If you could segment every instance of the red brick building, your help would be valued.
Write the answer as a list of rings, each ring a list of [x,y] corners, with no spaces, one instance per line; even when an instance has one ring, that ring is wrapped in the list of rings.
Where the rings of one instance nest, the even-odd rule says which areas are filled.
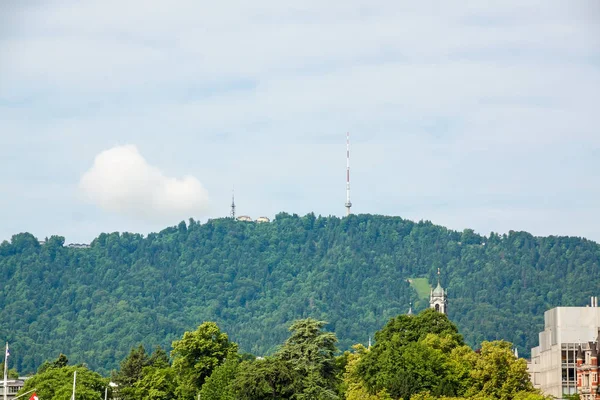
[[[589,342],[588,345],[583,347],[579,345],[576,358],[577,384],[577,391],[581,400],[600,400],[600,394],[598,382],[598,376],[599,372],[598,367],[598,357],[600,341],[600,334],[596,342]]]

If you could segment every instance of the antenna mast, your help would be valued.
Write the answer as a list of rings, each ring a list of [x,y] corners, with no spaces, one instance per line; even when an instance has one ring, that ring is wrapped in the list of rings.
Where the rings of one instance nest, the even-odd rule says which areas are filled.
[[[231,214],[230,214],[232,219],[235,219],[235,210],[236,208],[234,198],[234,191],[232,188],[232,197],[231,210]]]
[[[347,133],[347,170],[346,191],[346,201],[345,206],[347,211],[347,215],[348,217],[351,213],[351,208],[352,204],[350,198],[350,154],[349,137],[349,133]]]

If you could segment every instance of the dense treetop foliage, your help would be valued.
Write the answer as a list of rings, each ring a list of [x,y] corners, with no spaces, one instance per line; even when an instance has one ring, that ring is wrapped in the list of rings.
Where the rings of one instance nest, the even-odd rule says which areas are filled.
[[[147,236],[128,233],[100,234],[87,249],[66,248],[64,237],[52,236],[42,245],[32,234],[20,233],[0,245],[0,337],[11,342],[11,366],[22,372],[33,372],[45,361],[66,352],[74,363],[86,362],[89,367],[106,375],[140,343],[149,348],[160,345],[168,351],[181,332],[194,330],[202,321],[215,321],[243,351],[263,356],[274,354],[288,335],[287,328],[293,320],[310,317],[326,321],[339,340],[338,349],[346,350],[356,343],[363,343],[392,317],[406,313],[410,301],[417,312],[429,306],[407,282],[408,278],[425,277],[435,286],[437,269],[441,267],[441,283],[449,292],[449,316],[464,334],[464,343],[473,346],[486,340],[504,339],[513,342],[524,356],[537,342],[537,334],[543,327],[543,311],[555,306],[585,305],[590,295],[597,295],[600,284],[600,246],[591,240],[569,237],[536,237],[524,232],[481,236],[468,229],[461,233],[425,222],[416,223],[396,217],[357,214],[346,218],[289,215],[281,212],[271,223],[236,222],[230,219],[211,220],[202,224],[192,220]],[[153,379],[161,380],[168,371],[155,366]]]
[[[113,376],[118,378],[118,386],[112,385],[84,367],[70,367],[65,356],[61,355],[56,361],[44,363],[45,368],[29,380],[21,392],[33,388],[39,391],[40,398],[58,400],[66,398],[75,369],[85,378],[77,384],[77,398],[98,399],[104,388],[108,397],[123,400],[258,400],[274,399],[285,400],[427,400],[431,399],[482,400],[548,400],[532,387],[524,359],[517,359],[512,352],[512,344],[504,341],[484,342],[478,353],[462,343],[462,337],[446,316],[428,308],[418,315],[404,315],[394,318],[377,334],[374,348],[366,348],[360,344],[353,346],[354,352],[346,352],[337,356],[335,333],[325,331],[326,322],[308,318],[291,323],[289,337],[272,356],[260,357],[239,354],[237,345],[213,322],[205,322],[192,332],[185,332],[182,338],[173,343],[172,362],[159,347],[149,356],[143,346],[132,349]]]

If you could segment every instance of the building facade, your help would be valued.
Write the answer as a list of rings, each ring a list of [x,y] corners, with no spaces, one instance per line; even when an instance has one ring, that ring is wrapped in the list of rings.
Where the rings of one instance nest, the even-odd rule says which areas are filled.
[[[539,333],[539,345],[531,349],[531,359],[528,363],[528,368],[533,385],[545,394],[557,398],[578,393],[578,350],[580,346],[587,351],[590,350],[588,342],[595,342],[600,328],[600,310],[593,299],[590,307],[557,307],[544,312],[544,331]]]
[[[21,390],[24,385],[24,379],[8,379],[7,382],[7,386],[6,391],[8,400],[13,400],[16,396],[18,391]],[[3,385],[4,381],[0,385],[0,399],[3,399],[5,389]]]
[[[577,391],[580,397],[580,400],[600,400],[600,395],[598,387],[598,353],[600,349],[600,330],[598,336],[595,342],[588,342],[586,346],[579,346],[578,348],[576,362],[577,386]]]

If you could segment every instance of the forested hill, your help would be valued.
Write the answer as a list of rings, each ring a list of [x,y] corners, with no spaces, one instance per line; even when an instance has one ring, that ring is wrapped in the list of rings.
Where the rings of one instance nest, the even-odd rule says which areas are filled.
[[[206,320],[217,322],[243,350],[259,355],[269,353],[288,336],[287,327],[292,320],[309,316],[326,320],[341,340],[338,348],[345,349],[357,342],[363,343],[391,317],[407,311],[411,300],[418,311],[428,305],[407,281],[422,276],[435,285],[437,268],[441,268],[441,283],[449,291],[449,315],[472,346],[484,340],[505,339],[514,342],[523,356],[537,343],[537,334],[543,327],[543,312],[552,306],[586,305],[589,296],[600,293],[600,246],[593,241],[570,237],[536,237],[524,232],[512,232],[507,235],[480,236],[469,230],[457,232],[426,222],[416,223],[396,217],[372,215],[353,215],[347,218],[303,216],[280,213],[272,223],[238,222],[224,218],[201,224],[192,220],[147,236],[127,233],[100,234],[87,249],[66,248],[62,236],[52,236],[43,246],[30,233],[19,234],[0,245],[0,338],[11,342],[11,365],[23,372],[33,371],[45,360],[55,358],[62,351],[73,363],[84,362],[94,369],[105,372],[116,367],[134,345],[142,343],[149,347],[159,344],[167,348],[187,330],[192,330]]]

